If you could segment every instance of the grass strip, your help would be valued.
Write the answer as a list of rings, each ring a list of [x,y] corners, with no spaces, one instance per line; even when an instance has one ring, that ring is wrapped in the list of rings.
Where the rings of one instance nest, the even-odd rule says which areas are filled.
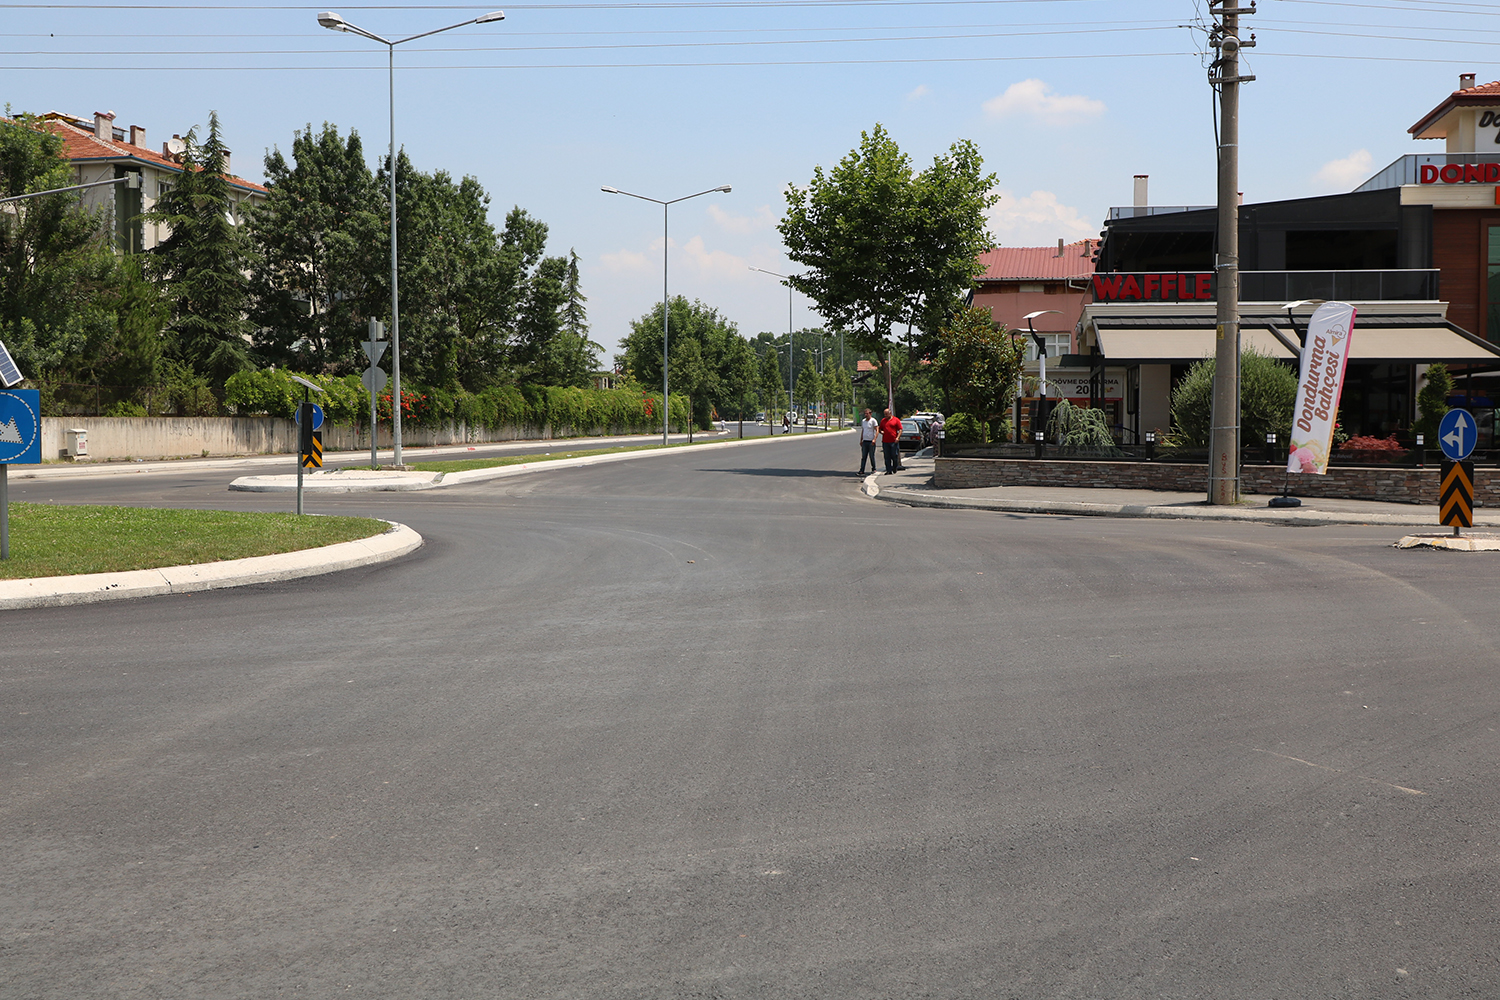
[[[597,449],[487,458],[421,462],[413,464],[409,467],[419,471],[447,473],[531,463],[545,462],[592,456],[664,449],[661,444],[651,444]],[[670,443],[667,448],[685,448],[721,442],[724,438],[706,437],[700,441]]]
[[[206,563],[307,549],[379,535],[390,528],[387,523],[373,518],[309,516],[281,513],[79,505],[62,505],[14,502],[9,505],[9,559],[0,562],[0,580],[133,570]]]

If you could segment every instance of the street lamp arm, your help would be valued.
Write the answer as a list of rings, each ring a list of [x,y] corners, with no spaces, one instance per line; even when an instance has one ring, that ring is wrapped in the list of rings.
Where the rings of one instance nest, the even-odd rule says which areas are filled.
[[[503,11],[494,11],[477,18],[472,19],[404,38],[388,44],[397,45],[472,24],[483,24],[502,20],[506,17]]]
[[[396,44],[376,34],[351,23],[335,12],[321,12],[317,17],[318,23],[327,29],[356,34],[388,46]]]

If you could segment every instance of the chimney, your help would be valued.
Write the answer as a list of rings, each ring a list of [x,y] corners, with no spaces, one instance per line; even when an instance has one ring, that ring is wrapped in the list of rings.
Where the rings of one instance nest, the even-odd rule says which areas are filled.
[[[1057,251],[1056,256],[1061,257],[1064,255],[1065,239],[1059,238],[1057,242]]]
[[[114,113],[109,111],[103,112],[95,111],[94,116],[94,134],[96,138],[105,141],[112,141],[112,123],[115,117]]]
[[[231,161],[231,152],[227,147],[222,149],[224,174],[228,176],[233,176],[230,165]]]
[[[136,125],[131,125],[129,132],[129,141],[131,145],[142,147],[146,147],[146,133],[144,128]]]
[[[1145,207],[1149,204],[1148,199],[1148,179],[1149,175],[1134,175],[1134,196],[1133,205],[1138,208]]]
[[[1459,89],[1464,90],[1471,89],[1475,86],[1476,76],[1473,72],[1459,75]]]

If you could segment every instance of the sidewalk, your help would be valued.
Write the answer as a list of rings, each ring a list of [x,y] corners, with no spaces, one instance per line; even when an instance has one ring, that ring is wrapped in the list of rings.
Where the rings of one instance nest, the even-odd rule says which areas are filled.
[[[1427,529],[1436,535],[1452,531],[1440,525],[1437,506],[1326,498],[1303,498],[1300,508],[1268,508],[1269,495],[1249,495],[1236,506],[1208,505],[1203,494],[1096,488],[998,487],[938,491],[932,484],[934,459],[905,457],[905,470],[893,476],[877,475],[866,478],[861,491],[874,498],[910,506],[1001,511],[1016,513],[1254,522],[1292,526],[1343,525],[1384,525]],[[1477,509],[1473,512],[1476,530],[1500,529],[1500,510]]]

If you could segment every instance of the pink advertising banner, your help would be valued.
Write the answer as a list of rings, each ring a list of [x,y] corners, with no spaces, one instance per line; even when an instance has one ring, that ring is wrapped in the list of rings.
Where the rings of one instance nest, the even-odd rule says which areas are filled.
[[[1356,311],[1351,304],[1340,302],[1323,302],[1314,312],[1309,322],[1301,357],[1301,372],[1294,411],[1287,471],[1297,473],[1326,474]]]

